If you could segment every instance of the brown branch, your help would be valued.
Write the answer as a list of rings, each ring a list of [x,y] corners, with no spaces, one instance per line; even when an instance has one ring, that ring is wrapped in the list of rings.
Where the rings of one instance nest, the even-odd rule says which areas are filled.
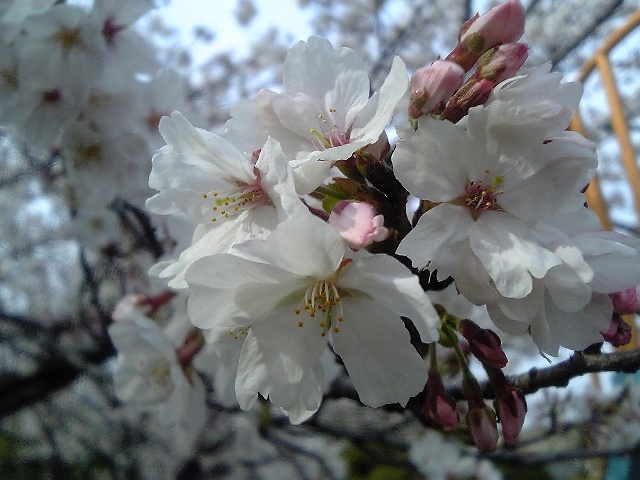
[[[541,389],[551,387],[562,387],[567,385],[571,379],[590,373],[610,371],[625,373],[634,373],[640,369],[640,349],[626,351],[600,354],[586,354],[582,352],[577,352],[568,359],[557,364],[542,368],[533,368],[523,374],[508,376],[508,380],[515,386],[519,388],[526,394],[533,393]],[[496,398],[490,383],[486,382],[481,385],[483,394],[488,399]],[[463,399],[464,395],[460,386],[454,386],[447,389],[455,399]]]

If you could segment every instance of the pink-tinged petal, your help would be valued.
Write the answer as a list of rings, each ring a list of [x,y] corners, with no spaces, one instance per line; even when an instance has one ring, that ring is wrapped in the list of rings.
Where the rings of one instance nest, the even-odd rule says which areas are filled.
[[[410,318],[416,327],[423,342],[427,343],[436,341],[438,337],[437,330],[440,324],[440,319],[431,302],[420,285],[416,276],[397,260],[387,255],[377,254],[357,259],[345,267],[338,281],[340,288],[363,292],[370,296],[370,302],[380,304],[393,313],[398,317],[403,316]]]
[[[384,226],[384,216],[378,215],[375,210],[369,203],[344,200],[335,205],[328,219],[328,223],[338,231],[352,249],[358,250],[376,242],[384,240],[388,236],[388,231]]]
[[[467,179],[467,172],[465,164],[477,156],[470,149],[470,142],[462,129],[447,121],[435,120],[431,118],[420,117],[418,130],[407,129],[401,133],[401,137],[392,156],[392,161],[395,175],[410,193],[419,198],[437,202],[451,201],[464,193],[465,183]],[[455,145],[453,152],[451,145]]]
[[[399,403],[404,406],[409,400],[423,389],[427,379],[427,365],[411,344],[409,334],[402,322],[395,314],[368,299],[360,298],[344,299],[344,321],[336,324],[339,329],[339,333],[333,333],[333,346],[344,362],[350,377],[363,403],[372,407],[378,407],[386,404]]]

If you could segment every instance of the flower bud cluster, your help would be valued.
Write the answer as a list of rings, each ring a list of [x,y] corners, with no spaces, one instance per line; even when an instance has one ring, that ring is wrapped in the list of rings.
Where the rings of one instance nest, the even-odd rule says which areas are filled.
[[[444,315],[441,330],[440,344],[454,349],[463,378],[462,389],[467,402],[465,421],[472,442],[480,451],[491,451],[496,448],[499,438],[498,421],[501,427],[502,436],[506,445],[514,446],[524,423],[527,407],[525,398],[521,390],[509,384],[501,369],[507,365],[507,359],[497,335],[491,330],[482,328],[468,319],[457,321],[449,315]],[[430,366],[426,389],[426,397],[423,409],[426,418],[438,425],[446,432],[454,431],[458,428],[460,419],[456,401],[446,390],[439,372],[436,357],[436,343],[430,345]],[[469,367],[467,360],[467,353],[473,354],[482,364],[488,374],[495,396],[492,408],[486,404],[479,384]],[[459,332],[468,343],[458,343],[454,329],[456,324]]]
[[[456,123],[463,118],[471,107],[484,104],[495,87],[501,82],[514,76],[527,58],[528,49],[525,44],[515,43],[524,33],[525,10],[519,0],[510,0],[495,7],[482,16],[476,15],[462,26],[458,37],[459,43],[444,61],[438,60],[429,66],[418,69],[412,76],[409,118],[416,119],[423,115],[437,115]],[[473,65],[478,65],[475,71],[465,82],[464,73],[472,69]]]

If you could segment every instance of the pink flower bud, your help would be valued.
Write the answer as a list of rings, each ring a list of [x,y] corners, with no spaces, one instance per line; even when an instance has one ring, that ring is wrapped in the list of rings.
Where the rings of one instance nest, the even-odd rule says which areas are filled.
[[[437,60],[429,66],[420,68],[414,72],[411,81],[411,97],[409,109],[409,114],[411,118],[417,118],[428,113],[440,113],[444,108],[446,104],[453,94],[464,82],[465,71],[461,66],[454,62]]]
[[[426,386],[427,392],[427,396],[424,405],[423,410],[426,417],[441,425],[445,431],[451,431],[457,429],[459,422],[459,417],[456,408],[456,403],[452,396],[445,390],[442,380],[437,370],[430,370],[428,374],[428,378]]]
[[[515,42],[521,37],[524,32],[525,20],[526,12],[519,0],[508,0],[508,1],[493,8],[483,15],[475,18],[471,24],[464,24],[463,31],[458,39],[461,44],[465,44],[482,40],[482,50],[486,51],[499,44]]]
[[[498,392],[498,396],[494,403],[498,417],[502,427],[502,432],[505,443],[509,446],[514,446],[517,442],[517,438],[523,426],[527,410],[527,406],[524,394],[520,389],[509,385],[504,392]]]
[[[498,441],[498,433],[495,414],[490,408],[485,406],[477,408],[471,408],[467,416],[467,423],[471,432],[473,442],[480,451],[487,452],[495,449]]]
[[[509,78],[513,77],[524,63],[528,55],[528,48],[525,44],[517,43],[509,43],[495,47],[481,56],[478,62],[478,76],[483,79],[493,80],[497,84]]]
[[[384,240],[388,234],[388,230],[383,226],[384,222],[384,217],[376,212],[372,206],[366,202],[362,202],[343,200],[334,207],[327,222],[334,227],[347,242],[352,249],[357,250],[367,246],[374,242]]]
[[[503,368],[507,365],[508,360],[501,346],[501,341],[497,334],[489,329],[483,329],[469,319],[463,319],[460,323],[459,329],[464,338],[469,342],[469,348],[472,354],[483,363],[498,369]]]
[[[610,295],[615,311],[624,314],[634,314],[640,312],[640,285],[630,288],[621,292],[617,292]]]
[[[468,112],[471,107],[483,104],[489,97],[497,82],[490,80],[474,78],[472,77],[456,92],[443,111],[442,116],[445,119],[455,123],[462,119]]]
[[[605,332],[602,333],[603,339],[616,348],[629,344],[632,339],[632,329],[622,318],[620,314],[614,313],[609,329]]]

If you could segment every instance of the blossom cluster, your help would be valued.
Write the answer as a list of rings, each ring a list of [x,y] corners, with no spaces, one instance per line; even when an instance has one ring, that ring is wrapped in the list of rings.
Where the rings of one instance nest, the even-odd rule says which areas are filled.
[[[0,124],[7,127],[37,155],[44,154],[63,159],[68,181],[69,202],[75,217],[75,234],[100,247],[107,240],[113,240],[118,227],[113,223],[114,216],[105,214],[107,205],[118,195],[141,208],[150,193],[146,185],[149,172],[148,157],[161,145],[156,126],[161,116],[185,105],[182,79],[171,69],[161,70],[156,49],[135,27],[136,22],[155,7],[153,0],[95,0],[90,7],[51,0],[11,0],[0,3]]]
[[[459,43],[449,56],[413,73],[411,80],[402,59],[394,57],[388,76],[373,96],[366,65],[351,48],[336,48],[319,36],[295,43],[282,65],[282,91],[263,90],[232,105],[223,136],[195,127],[179,111],[160,119],[159,130],[166,144],[154,155],[148,185],[158,192],[146,202],[154,214],[186,219],[191,235],[170,258],[163,259],[151,271],[189,299],[183,330],[201,332],[226,381],[216,383],[216,395],[235,398],[244,410],[253,407],[261,396],[283,410],[293,423],[303,422],[319,409],[326,383],[323,359],[329,350],[341,360],[363,404],[373,407],[396,403],[403,406],[427,387],[426,415],[440,421],[449,401],[436,387],[435,342],[459,349],[459,335],[468,341],[470,352],[481,360],[499,391],[496,409],[506,443],[514,443],[527,409],[521,392],[507,385],[500,369],[507,363],[497,334],[467,321],[452,321],[445,304],[432,304],[427,292],[451,281],[465,301],[484,307],[496,328],[514,335],[529,335],[542,354],[557,355],[561,346],[578,351],[602,340],[611,327],[615,310],[610,295],[640,284],[640,240],[602,230],[595,214],[584,206],[584,193],[598,163],[593,143],[567,129],[581,97],[581,85],[565,82],[546,65],[523,69],[528,46],[518,42],[524,27],[524,9],[517,0],[511,0],[481,17],[474,17],[460,30]],[[467,422],[477,446],[489,450],[497,444],[496,413],[486,406],[466,371],[464,388],[470,402]],[[386,134],[405,97],[411,97],[393,147]],[[158,347],[168,365],[180,364],[166,347]],[[419,353],[421,344],[430,344],[432,364]],[[163,380],[175,370],[165,366]],[[180,365],[190,367],[195,354]]]

